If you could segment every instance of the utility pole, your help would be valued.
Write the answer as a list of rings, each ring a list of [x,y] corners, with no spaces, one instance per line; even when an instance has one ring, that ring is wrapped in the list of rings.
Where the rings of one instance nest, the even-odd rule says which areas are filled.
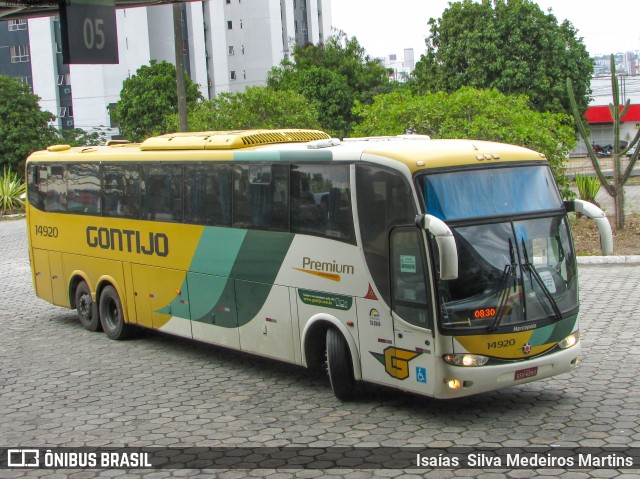
[[[173,3],[174,45],[175,43],[176,71],[179,126],[179,132],[189,132],[186,99],[186,93],[184,73],[184,59],[181,14],[181,3]]]

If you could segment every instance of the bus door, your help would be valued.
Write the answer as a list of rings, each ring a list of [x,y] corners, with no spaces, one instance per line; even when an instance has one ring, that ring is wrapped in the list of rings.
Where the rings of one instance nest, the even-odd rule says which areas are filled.
[[[430,288],[427,280],[426,255],[423,232],[415,227],[396,227],[390,233],[390,279],[392,312],[394,335],[394,348],[385,352],[386,360],[385,365],[387,373],[392,375],[397,379],[396,387],[424,394],[431,394],[434,389],[436,359],[434,353],[433,321]]]

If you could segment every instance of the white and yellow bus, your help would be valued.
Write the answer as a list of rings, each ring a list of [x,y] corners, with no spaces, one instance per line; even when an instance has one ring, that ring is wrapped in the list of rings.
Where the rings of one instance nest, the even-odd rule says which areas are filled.
[[[578,201],[563,204],[545,157],[528,149],[496,143],[465,140],[433,140],[419,136],[368,138],[340,141],[313,130],[248,131],[171,134],[148,139],[142,143],[75,148],[59,144],[31,155],[27,161],[29,250],[36,295],[59,306],[76,309],[83,327],[92,331],[103,330],[110,339],[125,339],[135,327],[149,328],[308,367],[318,367],[327,362],[331,385],[337,398],[349,399],[357,381],[376,383],[438,398],[454,398],[515,385],[572,371],[580,355],[577,263],[566,214],[573,209],[597,219],[605,251],[611,249],[611,232],[605,216],[597,207]]]

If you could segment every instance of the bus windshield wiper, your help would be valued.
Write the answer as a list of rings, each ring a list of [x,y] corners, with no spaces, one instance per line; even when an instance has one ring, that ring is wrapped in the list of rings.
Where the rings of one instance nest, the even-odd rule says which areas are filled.
[[[491,332],[497,330],[498,327],[503,318],[506,311],[509,295],[509,291],[511,288],[508,281],[512,280],[514,293],[517,289],[516,266],[515,255],[512,241],[510,237],[508,240],[509,244],[510,264],[505,265],[505,268],[503,272],[501,282],[497,293],[500,295],[500,301],[497,308],[496,317],[493,323],[487,328]]]
[[[531,278],[535,279],[536,283],[540,286],[540,288],[549,302],[558,321],[562,319],[562,315],[556,302],[552,295],[537,271],[535,267],[529,260],[528,254],[525,243],[523,238],[522,243],[524,262],[523,266],[524,270],[528,272]]]

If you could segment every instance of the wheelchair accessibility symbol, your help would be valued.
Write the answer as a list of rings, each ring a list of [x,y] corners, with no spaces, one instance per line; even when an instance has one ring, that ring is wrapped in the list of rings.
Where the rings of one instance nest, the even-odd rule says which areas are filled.
[[[426,384],[427,382],[426,369],[422,367],[416,367],[416,378],[417,382],[424,383]]]

